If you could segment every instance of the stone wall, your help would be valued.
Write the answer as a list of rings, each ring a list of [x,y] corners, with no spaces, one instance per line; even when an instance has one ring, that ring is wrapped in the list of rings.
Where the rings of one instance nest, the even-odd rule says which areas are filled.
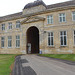
[[[75,11],[75,9],[67,9],[69,10],[64,10],[60,11],[50,12],[42,14],[35,15],[34,17],[36,16],[45,18],[45,20],[43,21],[39,21],[28,23],[21,24],[21,28],[19,29],[14,28],[16,27],[16,21],[18,20],[22,21],[26,19],[27,18],[23,18],[15,20],[8,21],[0,23],[0,43],[1,41],[1,36],[5,36],[5,47],[3,48],[1,48],[1,42],[0,45],[0,53],[3,54],[26,54],[27,50],[26,52],[26,46],[27,40],[26,40],[27,38],[26,33],[29,27],[35,26],[36,27],[39,29],[39,35],[40,41],[39,39],[40,51],[41,49],[43,53],[56,54],[75,54],[75,49],[73,37],[73,32],[75,29],[75,21],[72,21],[72,11]],[[67,31],[67,46],[65,47],[61,47],[60,44],[60,31],[65,31],[63,30]],[[54,45],[53,47],[49,47],[48,44],[48,32],[54,32]],[[66,13],[66,22],[60,23],[59,20],[59,13]],[[20,35],[21,39],[20,37],[20,48],[16,48],[15,45],[15,37],[16,35]],[[47,24],[47,15],[53,15],[53,24]],[[7,43],[8,45],[8,41],[7,37],[9,36],[11,35],[13,39],[12,40],[12,48],[8,48]],[[39,8],[38,7],[37,11],[36,8],[37,7],[33,8],[30,10],[29,11],[27,10],[24,11],[23,14],[31,13],[30,11],[34,12],[35,9],[36,11],[35,11],[36,13]],[[13,23],[13,28],[12,30],[8,30],[8,23],[11,22]],[[7,30],[3,31],[1,29],[1,24],[2,24],[5,23],[6,29]],[[41,9],[39,10],[42,10],[42,6]],[[46,33],[43,32],[46,31]]]

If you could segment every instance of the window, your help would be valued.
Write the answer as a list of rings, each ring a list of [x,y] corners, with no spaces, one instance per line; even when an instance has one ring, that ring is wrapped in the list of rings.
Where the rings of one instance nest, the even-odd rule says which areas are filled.
[[[20,28],[20,21],[17,21],[16,24],[16,28]]]
[[[5,24],[2,24],[2,30],[5,30]]]
[[[4,44],[5,38],[3,37],[1,37],[1,47],[4,48]]]
[[[67,32],[65,31],[61,31],[60,34],[60,38],[61,46],[66,46],[67,44]]]
[[[72,14],[72,20],[75,21],[75,11],[73,11]]]
[[[59,13],[59,22],[66,22],[66,18],[65,13],[61,13],[60,15]]]
[[[53,40],[53,32],[49,32],[48,35],[48,46],[53,46],[54,45]]]
[[[53,16],[52,15],[48,15],[47,18],[47,24],[53,24]]]
[[[12,36],[8,36],[8,47],[11,48],[12,46]]]
[[[74,46],[75,44],[75,29],[74,31]]]
[[[16,46],[17,48],[20,47],[20,36],[18,34],[16,37]]]
[[[12,29],[12,23],[9,23],[9,29]]]

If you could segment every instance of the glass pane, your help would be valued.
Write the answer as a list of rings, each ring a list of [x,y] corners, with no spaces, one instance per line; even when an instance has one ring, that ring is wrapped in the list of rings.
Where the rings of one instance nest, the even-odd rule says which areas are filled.
[[[66,35],[66,31],[64,31],[64,35]]]
[[[75,11],[73,11],[74,16],[75,15]]]
[[[50,33],[48,33],[48,36],[50,36]]]
[[[63,45],[63,37],[61,37],[61,45]]]
[[[75,32],[74,30],[74,34],[75,36]]]
[[[51,32],[51,36],[53,36],[53,32]]]
[[[67,41],[66,43],[67,40],[65,35],[64,38],[64,45],[66,45]]]
[[[60,35],[63,35],[63,32],[60,32]]]
[[[75,20],[75,13],[73,16],[73,20]]]
[[[62,17],[60,17],[60,22],[62,22]]]
[[[4,47],[4,41],[1,42],[1,47]]]
[[[53,37],[51,37],[51,45],[53,45]]]
[[[48,45],[50,45],[50,38],[48,38]]]
[[[65,17],[63,17],[63,22],[65,22]]]

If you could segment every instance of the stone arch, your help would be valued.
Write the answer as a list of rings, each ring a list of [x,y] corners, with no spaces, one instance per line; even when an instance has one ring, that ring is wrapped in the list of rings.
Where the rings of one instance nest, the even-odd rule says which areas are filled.
[[[39,53],[39,30],[36,26],[32,26],[28,28],[26,33],[27,39],[27,44],[26,42],[27,46],[26,45],[27,52],[28,54],[32,54]]]

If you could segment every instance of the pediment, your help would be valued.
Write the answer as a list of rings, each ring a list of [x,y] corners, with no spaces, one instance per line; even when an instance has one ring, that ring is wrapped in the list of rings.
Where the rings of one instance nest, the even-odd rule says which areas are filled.
[[[21,24],[30,23],[32,22],[43,21],[45,20],[45,18],[36,16],[37,17],[28,17],[22,21],[21,20]]]

